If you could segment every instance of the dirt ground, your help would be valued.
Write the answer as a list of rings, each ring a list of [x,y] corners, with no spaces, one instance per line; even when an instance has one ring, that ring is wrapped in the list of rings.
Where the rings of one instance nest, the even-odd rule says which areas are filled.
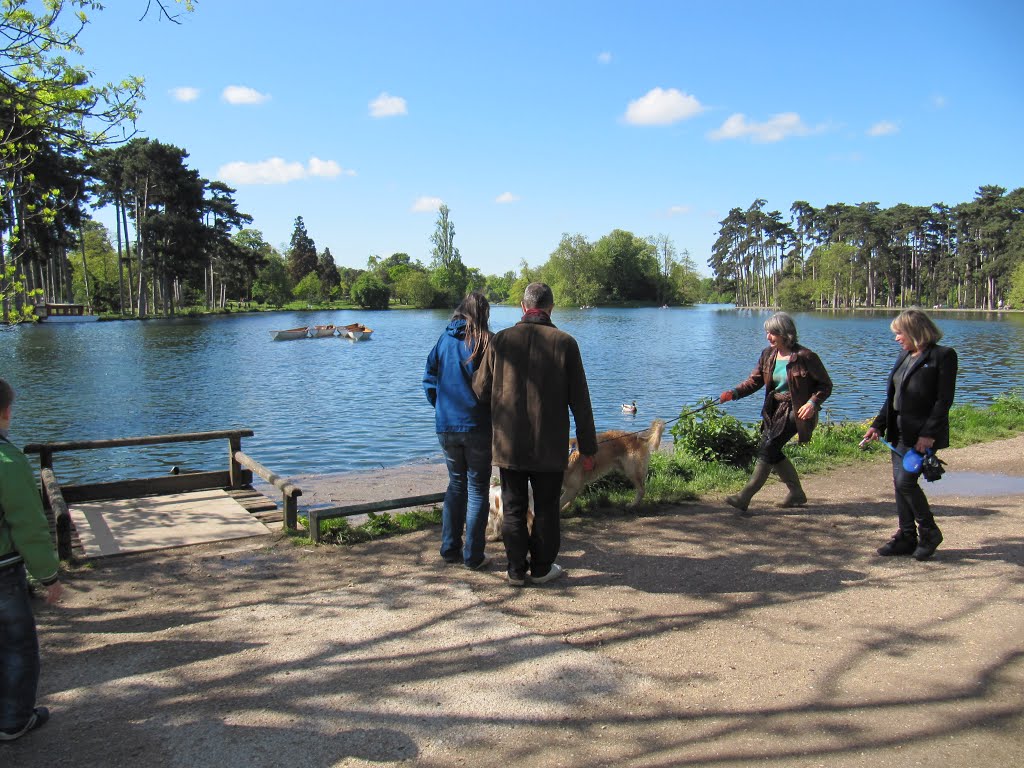
[[[1019,766],[1024,755],[1024,610],[1024,437],[944,453],[950,474],[927,489],[946,540],[929,563],[874,554],[895,528],[888,463],[861,465],[806,479],[811,505],[798,511],[774,508],[784,490],[773,482],[754,500],[755,518],[739,518],[717,497],[648,514],[575,521],[564,529],[561,562],[570,573],[557,583],[516,589],[505,584],[502,547],[490,544],[494,566],[484,574],[441,564],[437,529],[348,548],[295,546],[279,535],[100,561],[72,572],[62,605],[37,607],[44,664],[40,699],[54,714],[47,727],[0,749],[0,764],[6,766],[382,766],[866,766]]]

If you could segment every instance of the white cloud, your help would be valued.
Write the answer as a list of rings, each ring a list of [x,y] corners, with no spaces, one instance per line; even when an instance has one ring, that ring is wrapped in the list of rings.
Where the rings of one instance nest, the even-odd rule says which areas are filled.
[[[598,54],[597,59],[600,63],[605,64],[609,64],[612,60],[612,54],[606,51]]]
[[[420,196],[413,204],[411,208],[412,212],[433,212],[438,210],[443,203],[442,199],[438,197],[426,196]]]
[[[191,102],[197,100],[199,97],[200,93],[199,89],[193,87],[184,86],[171,89],[170,93],[175,100],[181,102]]]
[[[823,131],[825,126],[810,128],[805,124],[797,113],[790,112],[773,115],[769,120],[760,123],[747,121],[746,116],[740,113],[733,114],[716,130],[709,132],[708,137],[713,140],[748,138],[755,143],[773,143],[792,136],[804,136]]]
[[[310,158],[307,167],[308,175],[320,177],[335,177],[340,175],[351,176],[356,176],[356,171],[349,169],[344,169],[336,162],[332,160],[323,161],[314,156]]]
[[[511,192],[504,192],[495,199],[495,203],[503,204],[512,203],[517,201],[521,198]]]
[[[270,99],[269,94],[264,94],[252,88],[245,86],[231,85],[224,88],[222,95],[222,99],[230,104],[241,105],[251,105],[260,104]]]
[[[899,132],[899,125],[893,122],[883,120],[874,124],[868,129],[867,134],[870,136],[875,137],[895,134]]]
[[[405,99],[397,96],[392,96],[386,92],[382,92],[377,98],[370,102],[369,107],[371,116],[377,118],[407,115],[407,104]]]
[[[947,100],[944,95],[938,94],[933,95],[931,100],[933,107],[941,109],[947,106]]]
[[[692,210],[691,206],[687,205],[672,205],[668,210],[668,215],[673,216],[682,215],[690,213]]]
[[[241,161],[231,162],[220,167],[216,176],[223,181],[238,184],[266,185],[281,184],[312,177],[335,177],[340,175],[355,176],[355,171],[342,168],[336,161],[324,161],[312,156],[307,166],[297,161],[288,162],[279,157],[273,157],[263,161],[251,163]]]
[[[658,87],[651,90],[642,97],[629,103],[624,117],[627,122],[634,125],[666,125],[694,117],[705,110],[696,98],[673,88],[665,89]]]

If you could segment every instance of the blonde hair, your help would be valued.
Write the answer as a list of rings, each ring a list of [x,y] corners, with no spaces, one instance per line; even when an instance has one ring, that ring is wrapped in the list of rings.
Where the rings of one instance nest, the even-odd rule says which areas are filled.
[[[924,311],[916,308],[910,308],[900,313],[890,324],[890,328],[894,333],[898,333],[908,339],[917,350],[922,350],[938,342],[943,336],[942,332]]]

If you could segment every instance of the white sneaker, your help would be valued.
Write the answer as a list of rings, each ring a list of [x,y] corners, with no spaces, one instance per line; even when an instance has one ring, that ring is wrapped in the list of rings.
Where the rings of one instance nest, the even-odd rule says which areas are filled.
[[[547,574],[539,577],[531,576],[530,579],[531,583],[538,584],[546,583],[560,578],[565,572],[563,568],[556,563],[553,563]]]

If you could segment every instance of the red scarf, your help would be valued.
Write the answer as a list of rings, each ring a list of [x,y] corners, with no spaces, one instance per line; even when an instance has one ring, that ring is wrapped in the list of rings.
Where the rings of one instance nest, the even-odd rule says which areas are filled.
[[[550,314],[548,311],[538,308],[529,308],[531,309],[526,309],[522,319],[525,320],[529,318],[542,318],[550,322]]]

